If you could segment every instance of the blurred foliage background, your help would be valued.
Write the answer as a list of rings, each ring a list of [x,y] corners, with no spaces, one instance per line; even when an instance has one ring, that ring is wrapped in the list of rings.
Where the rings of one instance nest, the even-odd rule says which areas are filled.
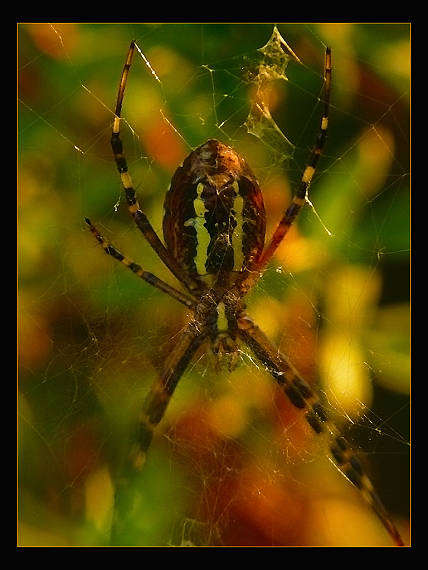
[[[324,46],[332,46],[333,80],[327,147],[310,190],[311,207],[307,207],[248,300],[250,314],[309,381],[318,382],[334,417],[364,456],[375,485],[407,540],[409,509],[409,164],[410,24],[278,24],[278,30],[303,63],[290,62],[284,79],[273,81],[267,100],[275,123],[291,144],[269,146],[244,128],[256,87],[251,73],[273,31],[273,24],[18,24],[18,112],[19,414],[18,545],[108,545],[115,479],[139,405],[188,315],[178,303],[142,282],[106,256],[85,227],[85,215],[121,250],[167,282],[179,287],[129,220],[109,142],[118,85],[129,42],[135,38],[146,60],[136,53],[124,98],[122,129],[125,151],[141,205],[161,237],[163,199],[173,172],[191,149],[213,137],[233,146],[246,158],[260,180],[265,200],[269,237],[298,182],[320,125]],[[269,376],[243,347],[237,370],[215,370],[208,350],[201,351],[181,381],[151,449],[141,483],[141,514],[126,543],[144,545],[386,545],[391,541],[362,500],[326,459],[324,442],[316,441],[296,411],[278,394]]]

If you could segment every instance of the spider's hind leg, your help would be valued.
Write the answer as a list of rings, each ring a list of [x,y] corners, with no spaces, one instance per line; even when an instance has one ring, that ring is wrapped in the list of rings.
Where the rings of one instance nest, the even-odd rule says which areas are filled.
[[[285,237],[307,200],[308,191],[317,167],[320,158],[324,149],[327,137],[329,111],[330,103],[331,81],[332,71],[331,50],[328,46],[325,53],[324,74],[324,83],[322,100],[323,102],[323,113],[321,118],[320,127],[315,143],[313,147],[307,164],[304,170],[297,190],[290,204],[287,208],[273,233],[272,237],[257,261],[251,268],[251,271],[247,270],[243,271],[237,283],[237,287],[241,294],[246,294],[256,283],[268,263]]]
[[[146,215],[141,208],[137,199],[131,176],[128,170],[128,166],[120,134],[120,129],[122,105],[129,72],[131,65],[133,56],[135,49],[140,50],[133,40],[130,45],[122,73],[119,86],[112,129],[111,141],[111,145],[117,168],[120,176],[128,207],[129,212],[133,218],[136,225],[143,235],[162,261],[175,276],[178,280],[182,282],[190,292],[194,292],[199,288],[199,284],[192,279],[183,269],[171,254],[159,238]]]

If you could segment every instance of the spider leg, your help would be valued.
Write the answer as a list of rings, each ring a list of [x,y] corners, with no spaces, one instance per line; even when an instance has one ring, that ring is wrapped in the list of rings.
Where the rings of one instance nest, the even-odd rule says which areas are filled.
[[[128,75],[136,45],[132,40],[122,72],[118,93],[112,130],[111,143],[114,156],[124,190],[129,212],[132,216],[137,226],[153,249],[154,249],[163,262],[170,270],[190,291],[195,291],[201,286],[189,277],[187,273],[182,269],[161,241],[150,223],[147,217],[141,209],[136,196],[131,177],[128,171],[127,161],[123,151],[123,145],[120,135],[120,125],[122,104]]]
[[[262,253],[258,261],[252,265],[251,270],[244,271],[239,280],[239,288],[244,295],[255,283],[287,233],[307,199],[308,190],[316,169],[317,164],[325,146],[328,124],[330,94],[331,88],[331,74],[332,70],[331,61],[331,51],[328,46],[325,53],[323,98],[324,106],[322,118],[319,132],[309,160],[305,168],[297,191],[291,203],[286,210],[283,216],[275,230],[269,243]]]
[[[162,372],[153,385],[144,403],[139,419],[135,442],[130,455],[130,461],[134,469],[141,469],[144,464],[147,450],[151,442],[154,431],[163,417],[170,400],[181,377],[196,351],[206,338],[208,333],[202,332],[196,322],[192,321],[180,334],[167,358]]]
[[[151,273],[144,270],[141,266],[125,256],[112,244],[107,241],[99,232],[89,219],[85,217],[85,220],[94,236],[101,245],[106,253],[123,264],[136,275],[147,282],[151,285],[163,291],[189,308],[193,307],[195,303],[190,297],[177,290]]]
[[[164,415],[171,398],[180,379],[196,351],[208,335],[203,326],[192,320],[180,334],[166,360],[163,370],[152,386],[143,404],[132,439],[129,453],[118,479],[115,497],[115,515],[113,521],[111,544],[119,544],[128,539],[128,530],[138,527],[138,520],[134,520],[138,515],[138,504],[141,500],[141,495],[144,489],[139,480],[139,476],[144,465],[147,452],[152,440],[154,432]]]
[[[238,334],[241,339],[252,351],[263,364],[292,404],[304,413],[306,421],[313,431],[318,434],[327,433],[330,439],[330,453],[335,464],[342,474],[357,488],[364,499],[373,510],[397,546],[404,546],[403,540],[377,494],[357,455],[338,429],[330,419],[324,407],[309,384],[305,382],[294,368],[287,360],[272,344],[266,336],[247,314],[242,313],[238,321]]]
[[[291,203],[285,212],[274,233],[269,244],[262,254],[259,262],[262,268],[268,262],[285,236],[305,202],[306,202],[308,190],[314,174],[318,162],[324,148],[327,134],[331,83],[331,52],[330,48],[326,48],[324,70],[324,88],[323,93],[324,109],[319,132],[308,163],[303,173],[299,187]]]

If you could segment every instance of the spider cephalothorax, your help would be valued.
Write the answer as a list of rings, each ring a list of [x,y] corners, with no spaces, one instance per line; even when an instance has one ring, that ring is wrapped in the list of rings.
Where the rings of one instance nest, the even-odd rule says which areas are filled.
[[[107,254],[118,260],[139,277],[185,305],[190,313],[188,323],[176,337],[160,373],[147,396],[136,421],[128,456],[116,494],[116,513],[113,535],[113,543],[127,518],[132,517],[134,496],[129,497],[131,487],[127,484],[142,467],[155,430],[163,417],[177,385],[191,360],[203,343],[209,343],[218,358],[226,354],[232,367],[235,361],[239,343],[247,346],[271,376],[294,407],[300,411],[315,434],[325,433],[330,439],[329,450],[332,461],[360,492],[379,518],[397,545],[403,545],[402,539],[379,499],[357,456],[330,419],[325,408],[312,387],[307,384],[284,355],[278,351],[247,313],[243,299],[259,278],[307,199],[307,193],[326,140],[331,79],[331,52],[326,48],[324,71],[324,109],[319,133],[296,194],[280,220],[268,244],[264,248],[265,230],[265,210],[261,191],[256,178],[244,159],[232,148],[214,139],[209,140],[190,153],[175,173],[165,199],[163,230],[165,244],[160,240],[137,201],[120,138],[120,116],[126,82],[135,46],[132,41],[121,77],[113,125],[111,144],[130,213],[139,229],[159,257],[182,284],[185,292],[178,290],[150,273],[124,255],[104,238],[90,221],[86,220],[92,232]]]

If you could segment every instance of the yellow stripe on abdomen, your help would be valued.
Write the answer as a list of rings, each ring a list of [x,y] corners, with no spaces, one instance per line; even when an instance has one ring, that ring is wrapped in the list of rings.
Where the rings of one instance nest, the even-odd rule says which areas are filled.
[[[243,240],[244,235],[243,230],[243,225],[244,221],[243,217],[244,201],[243,197],[239,193],[239,184],[235,180],[233,187],[236,193],[236,196],[234,200],[233,209],[236,222],[236,226],[233,231],[232,244],[234,255],[233,271],[240,271],[244,263]]]
[[[206,264],[208,247],[211,239],[208,230],[205,225],[205,213],[208,211],[202,198],[202,194],[205,184],[199,183],[197,187],[197,196],[193,203],[196,216],[185,221],[184,226],[190,226],[195,227],[197,244],[196,256],[194,261],[196,266],[197,273],[200,275],[206,275]]]

